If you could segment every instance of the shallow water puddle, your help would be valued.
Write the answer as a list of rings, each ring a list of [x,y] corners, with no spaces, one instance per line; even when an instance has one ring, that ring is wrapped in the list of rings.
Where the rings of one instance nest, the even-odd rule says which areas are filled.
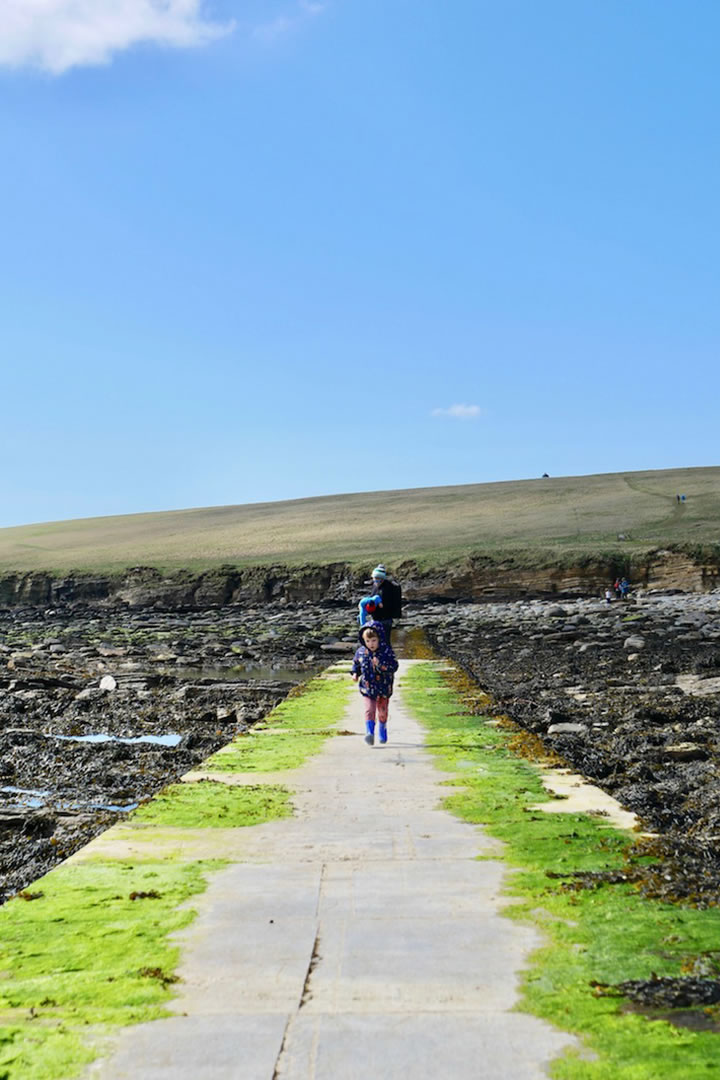
[[[0,796],[19,796],[13,801],[5,804],[7,809],[40,809],[50,804],[55,810],[76,811],[99,810],[120,813],[128,813],[138,807],[139,803],[135,801],[127,804],[118,804],[94,802],[88,803],[54,798],[52,791],[46,791],[27,789],[9,785],[0,787]]]
[[[644,1016],[651,1020],[666,1021],[677,1027],[700,1032],[708,1031],[713,1032],[720,1032],[720,1021],[715,1014],[700,1007],[669,1010],[662,1010],[631,1003],[626,1003],[621,1008],[621,1012],[629,1014],[636,1014]]]
[[[0,786],[0,796],[10,795],[25,796],[22,798],[16,799],[14,803],[9,803],[10,807],[38,809],[44,806],[47,799],[51,793],[47,791],[28,789],[12,786]]]
[[[182,739],[182,735],[178,734],[154,735],[146,735],[134,737],[123,737],[100,733],[78,736],[70,735],[50,734],[46,733],[44,737],[62,741],[68,741],[97,744],[111,742],[115,743],[134,744],[144,743],[169,747],[177,747]]]

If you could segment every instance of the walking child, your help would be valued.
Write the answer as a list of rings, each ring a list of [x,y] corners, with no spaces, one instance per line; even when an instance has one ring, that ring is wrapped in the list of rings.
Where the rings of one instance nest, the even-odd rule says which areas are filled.
[[[387,743],[387,727],[389,699],[393,692],[394,673],[399,666],[393,650],[386,642],[383,629],[375,623],[361,627],[360,638],[362,643],[356,651],[353,661],[351,672],[354,681],[359,682],[359,690],[365,702],[366,743],[372,746],[374,742],[376,718],[378,722],[379,743],[383,745]]]

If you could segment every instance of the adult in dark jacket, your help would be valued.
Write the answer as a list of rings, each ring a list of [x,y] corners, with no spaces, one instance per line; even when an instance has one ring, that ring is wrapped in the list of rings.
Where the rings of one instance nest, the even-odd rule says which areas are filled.
[[[373,615],[374,622],[380,623],[383,627],[388,645],[391,641],[391,635],[394,621],[401,616],[400,603],[400,588],[388,573],[384,565],[379,563],[372,572],[373,593],[380,596],[380,605]]]

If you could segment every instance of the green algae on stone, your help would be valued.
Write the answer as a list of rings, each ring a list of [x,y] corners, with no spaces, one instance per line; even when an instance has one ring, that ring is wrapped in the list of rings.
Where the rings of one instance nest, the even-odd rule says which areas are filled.
[[[349,679],[333,675],[325,675],[313,679],[307,684],[294,691],[264,719],[209,758],[204,764],[205,770],[217,772],[272,772],[296,768],[321,749],[326,739],[333,734],[349,702],[354,686]]]
[[[700,910],[648,899],[629,883],[598,880],[593,888],[578,888],[572,874],[621,870],[632,857],[633,836],[584,813],[546,814],[533,806],[550,798],[541,783],[539,769],[510,752],[513,734],[462,708],[461,699],[435,664],[414,665],[401,682],[408,707],[428,731],[427,745],[447,771],[458,775],[448,783],[447,808],[505,842],[502,858],[515,868],[506,888],[516,901],[504,911],[508,917],[532,921],[541,927],[548,943],[534,954],[524,980],[521,1007],[582,1038],[586,1050],[569,1052],[551,1064],[550,1075],[558,1080],[684,1080],[720,1069],[720,1045],[716,1032],[683,1030],[663,1020],[624,1011],[621,999],[596,996],[595,983],[616,984],[628,979],[680,974],[695,958],[715,948],[720,937],[720,914],[717,909]]]
[[[195,912],[179,905],[205,888],[205,874],[226,864],[219,860],[188,860],[170,855],[161,859],[156,852],[145,859],[91,858],[62,864],[35,884],[42,896],[31,903],[15,898],[0,909],[0,1080],[72,1080],[100,1053],[100,1041],[114,1026],[134,1024],[166,1015],[180,949],[167,936],[190,923]],[[249,735],[205,763],[211,769],[262,771],[295,767],[320,748],[340,720],[353,689],[350,681],[326,675],[297,690]],[[288,789],[278,785],[231,785],[207,781],[171,785],[136,812],[122,828],[149,842],[162,837],[164,828],[237,828],[291,814]]]
[[[169,942],[168,935],[186,926],[194,916],[192,910],[178,906],[206,888],[206,874],[221,867],[224,863],[207,861],[181,865],[165,863],[62,864],[37,882],[43,896],[30,904],[15,898],[0,909],[0,1076],[8,1080],[56,1080],[74,1077],[98,1052],[86,1043],[90,1024],[96,1034],[118,1025],[134,1024],[166,1015],[171,975],[177,963],[179,947]]]
[[[249,773],[274,772],[298,767],[311,755],[319,751],[327,738],[334,733],[347,705],[353,686],[349,681],[332,675],[323,675],[298,688],[265,718],[202,763],[208,772]],[[137,810],[130,820],[143,825],[148,823],[185,828],[229,828],[256,825],[292,814],[289,789],[279,785],[252,785],[234,786],[210,780],[171,785]]]
[[[257,825],[278,818],[290,816],[292,812],[289,800],[290,791],[281,785],[254,785],[234,786],[209,780],[201,780],[196,782],[170,785],[134,813],[131,822],[183,828],[230,828]]]

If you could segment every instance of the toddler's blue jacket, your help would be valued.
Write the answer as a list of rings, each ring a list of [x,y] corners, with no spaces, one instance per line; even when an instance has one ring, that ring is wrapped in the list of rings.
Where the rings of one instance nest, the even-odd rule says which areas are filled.
[[[386,643],[384,629],[380,626],[376,626],[380,642],[378,649],[374,654],[363,644],[355,651],[351,672],[359,676],[359,689],[361,694],[369,698],[390,697],[393,692],[394,674],[398,667],[398,662],[391,646]],[[372,663],[373,654],[377,657],[378,663],[376,668]]]

